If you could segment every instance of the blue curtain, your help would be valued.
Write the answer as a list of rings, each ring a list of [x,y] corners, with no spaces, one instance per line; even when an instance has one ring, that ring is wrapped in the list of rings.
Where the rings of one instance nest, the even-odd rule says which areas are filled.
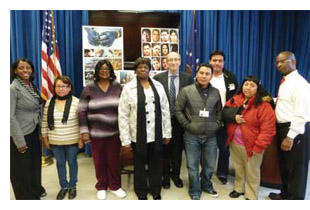
[[[274,63],[279,52],[286,50],[294,52],[297,60],[297,68],[301,74],[310,82],[310,11],[199,11],[200,21],[198,30],[200,34],[200,53],[199,61],[208,63],[210,51],[217,50],[223,50],[226,56],[225,67],[235,73],[240,83],[246,75],[254,75],[259,77],[264,87],[275,96],[276,96],[281,76],[277,71]]]
[[[41,20],[41,16],[40,11],[15,11],[11,10],[10,13],[10,64],[12,64],[17,58],[26,57],[33,62],[36,71],[36,75],[34,83],[39,85],[39,76],[38,72],[40,72],[41,64],[40,66],[41,60],[41,35],[42,31]]]
[[[246,75],[252,74],[259,77],[264,87],[275,96],[277,92],[281,75],[278,73],[274,64],[277,55],[280,51],[289,50],[295,53],[297,61],[297,67],[300,73],[309,81],[310,79],[310,11],[216,11],[196,10],[196,17],[198,20],[197,28],[198,36],[198,46],[197,55],[201,63],[208,62],[210,52],[217,49],[225,51],[226,56],[225,67],[235,73],[240,83]],[[63,74],[68,75],[72,78],[76,96],[79,96],[82,90],[82,25],[88,25],[88,11],[60,11],[55,11],[55,22],[60,52],[60,60]],[[10,63],[20,57],[26,57],[33,61],[36,71],[35,85],[40,85],[41,53],[41,36],[43,11],[11,11],[10,40],[11,46],[11,52]],[[181,69],[186,70],[186,51],[194,12],[187,10],[160,10],[163,12],[169,12],[180,13],[181,17],[180,30],[180,52],[182,59]]]
[[[63,75],[67,75],[72,79],[74,88],[74,95],[79,97],[83,87],[82,75],[82,25],[88,25],[88,11],[68,10],[64,11],[60,10],[54,10],[54,17],[60,55],[60,61]],[[10,63],[12,64],[17,58],[26,57],[32,61],[35,67],[36,75],[34,83],[40,88],[41,82],[41,43],[43,11],[24,11],[20,10],[16,11],[11,10],[10,39]]]

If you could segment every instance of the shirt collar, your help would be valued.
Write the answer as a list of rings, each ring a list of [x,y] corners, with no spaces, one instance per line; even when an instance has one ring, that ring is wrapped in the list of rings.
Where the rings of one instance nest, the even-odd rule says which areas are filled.
[[[171,71],[168,71],[168,77],[175,76],[175,77],[179,77],[179,71],[176,71],[178,72],[174,75],[169,72]]]
[[[293,79],[297,74],[298,76],[298,70],[297,69],[293,71],[292,72],[285,76],[284,77],[286,81],[289,80]]]

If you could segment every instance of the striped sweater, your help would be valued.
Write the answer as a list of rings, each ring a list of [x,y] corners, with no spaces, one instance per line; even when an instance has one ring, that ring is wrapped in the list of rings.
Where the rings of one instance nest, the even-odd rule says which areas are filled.
[[[119,99],[122,89],[121,85],[114,81],[109,87],[106,92],[102,91],[99,86],[95,83],[90,84],[85,87],[81,95],[79,104],[78,108],[78,112],[80,128],[80,133],[90,133],[90,140],[104,140],[116,135],[119,135],[118,124],[118,107]]]
[[[41,130],[42,136],[47,136],[49,140],[49,143],[53,145],[69,145],[78,143],[80,134],[79,129],[79,127],[77,111],[79,100],[79,99],[73,96],[72,97],[72,103],[70,109],[69,116],[66,124],[61,123],[63,116],[63,112],[64,110],[57,106],[57,104],[55,101],[54,116],[54,124],[55,128],[54,130],[50,130],[48,126],[47,119],[48,108],[50,103],[50,100],[47,101],[44,108],[43,115],[42,126]]]

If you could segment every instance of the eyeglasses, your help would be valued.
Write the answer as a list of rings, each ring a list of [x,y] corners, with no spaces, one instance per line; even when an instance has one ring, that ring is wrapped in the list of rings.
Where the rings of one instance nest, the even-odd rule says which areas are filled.
[[[169,61],[167,62],[179,61],[181,59],[177,58],[172,58],[167,60]]]
[[[59,89],[64,89],[69,87],[69,85],[66,86],[56,85],[56,88]]]
[[[284,60],[280,60],[275,62],[274,64],[277,65],[280,63],[281,64],[288,62],[286,61],[291,61],[291,59],[286,59]]]
[[[103,68],[105,69],[101,68],[100,67],[99,71],[110,71],[110,69],[107,69]]]

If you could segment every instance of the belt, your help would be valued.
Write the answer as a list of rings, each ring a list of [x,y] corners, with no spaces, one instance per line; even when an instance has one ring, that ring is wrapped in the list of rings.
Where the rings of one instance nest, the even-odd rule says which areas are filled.
[[[282,128],[289,127],[291,123],[292,122],[288,122],[284,123],[278,123],[276,124],[277,128]]]

